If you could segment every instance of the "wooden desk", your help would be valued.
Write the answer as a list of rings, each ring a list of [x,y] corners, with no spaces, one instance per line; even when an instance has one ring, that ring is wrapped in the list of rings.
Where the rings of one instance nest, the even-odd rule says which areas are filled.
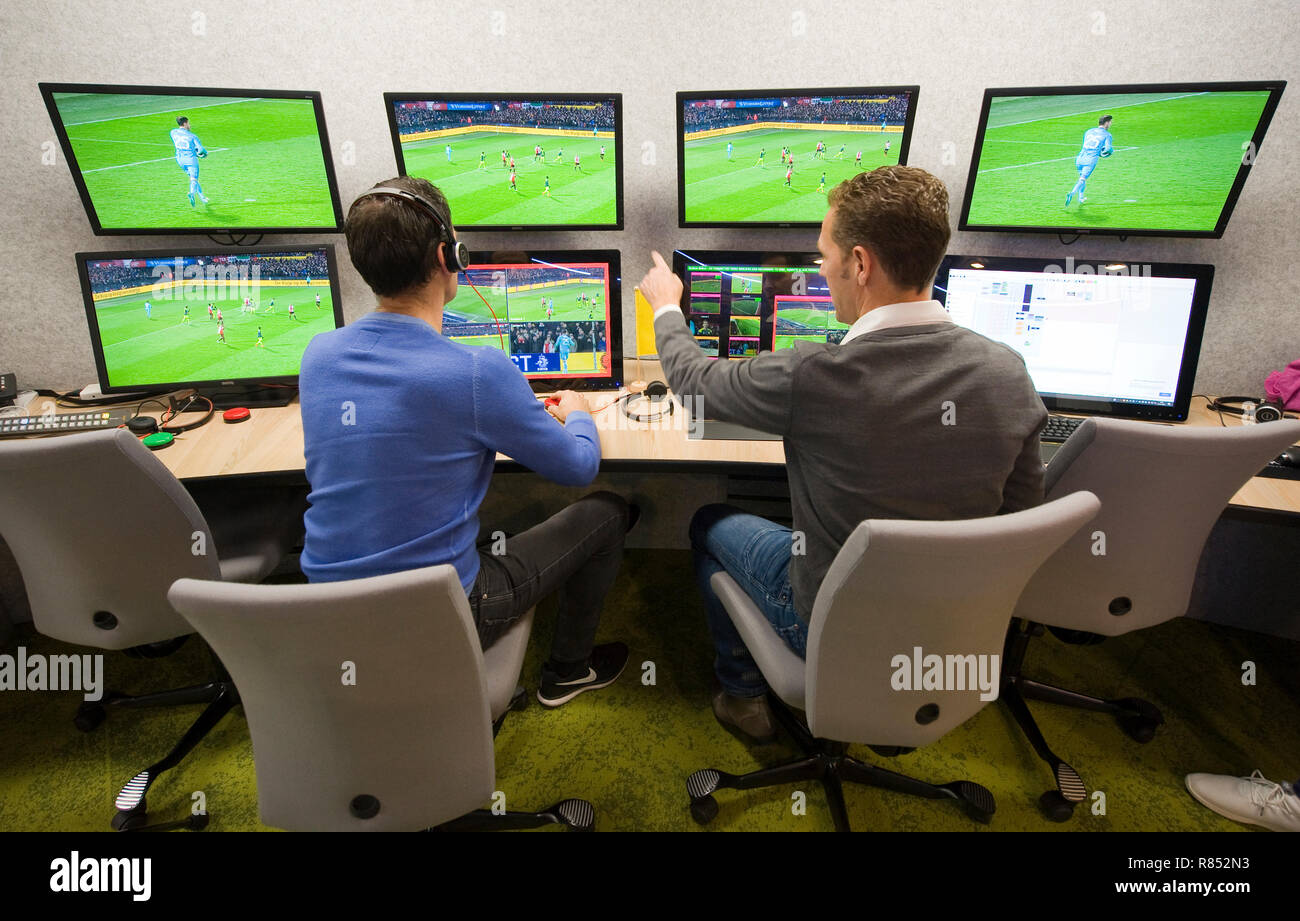
[[[717,441],[687,440],[685,414],[679,405],[675,414],[652,424],[629,421],[618,406],[611,405],[613,396],[600,394],[591,397],[602,444],[602,470],[680,469],[696,472],[736,472],[736,468],[783,467],[784,453],[781,441]],[[231,425],[216,419],[205,426],[179,435],[174,444],[157,455],[179,479],[198,479],[226,476],[277,473],[301,474],[305,466],[301,420],[297,401],[286,407],[254,409],[249,421]],[[1300,515],[1300,481],[1254,477],[1233,496],[1232,506]],[[1187,425],[1220,425],[1219,415],[1208,410],[1203,399],[1196,398]],[[638,375],[645,380],[662,379],[658,362],[627,362],[628,377]],[[42,410],[45,401],[37,401],[28,411],[35,415]],[[1240,425],[1239,417],[1224,416],[1227,426]],[[188,413],[181,421],[196,418]],[[503,455],[498,461],[511,464]]]

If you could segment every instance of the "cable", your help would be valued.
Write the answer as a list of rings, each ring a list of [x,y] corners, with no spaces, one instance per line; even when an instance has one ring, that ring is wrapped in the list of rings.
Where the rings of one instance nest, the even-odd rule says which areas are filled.
[[[467,283],[488,309],[497,325],[499,340],[502,350],[505,351],[506,347],[501,323],[490,304],[483,296],[469,278],[469,274],[467,270],[464,274]]]
[[[1226,427],[1226,422],[1224,421],[1222,408],[1218,405],[1216,400],[1204,394],[1192,394],[1191,400],[1199,397],[1207,401],[1207,408],[1218,412],[1219,420],[1222,427]]]

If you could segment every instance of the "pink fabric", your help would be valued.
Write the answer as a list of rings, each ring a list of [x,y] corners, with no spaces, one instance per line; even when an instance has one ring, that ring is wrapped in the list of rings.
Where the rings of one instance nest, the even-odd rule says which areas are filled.
[[[1266,379],[1265,386],[1265,394],[1268,399],[1280,401],[1286,410],[1300,410],[1300,359],[1289,364],[1284,370],[1271,372]]]

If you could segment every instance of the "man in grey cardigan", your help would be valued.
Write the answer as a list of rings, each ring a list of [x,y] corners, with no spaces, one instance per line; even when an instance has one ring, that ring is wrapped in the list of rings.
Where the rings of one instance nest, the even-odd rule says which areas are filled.
[[[686,328],[679,308],[683,285],[659,256],[639,287],[655,310],[656,339],[666,378],[677,396],[698,398],[708,418],[737,423],[783,436],[793,513],[793,531],[727,505],[700,508],[690,525],[698,582],[706,603],[719,687],[712,704],[720,723],[757,743],[773,740],[776,731],[765,697],[768,686],[708,582],[714,573],[725,569],[752,598],[791,649],[804,656],[812,608],[823,577],[850,532],[865,518],[963,520],[1019,510],[1041,503],[1044,479],[1037,437],[1048,416],[1018,352],[952,323],[942,305],[931,299],[932,282],[950,237],[947,190],[939,179],[917,167],[887,166],[853,177],[832,190],[817,246],[837,319],[850,326],[841,343],[804,343],[739,362],[706,358]]]

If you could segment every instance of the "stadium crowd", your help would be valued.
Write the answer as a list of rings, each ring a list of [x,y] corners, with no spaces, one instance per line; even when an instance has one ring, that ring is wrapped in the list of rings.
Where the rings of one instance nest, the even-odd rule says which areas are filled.
[[[895,96],[882,103],[840,100],[830,103],[803,103],[791,102],[790,106],[764,109],[742,108],[720,108],[712,106],[687,106],[684,110],[684,120],[686,131],[691,132],[741,125],[747,122],[776,121],[836,124],[879,124],[882,120],[893,126],[905,124],[909,99],[905,96]]]
[[[593,126],[602,130],[613,130],[615,126],[614,106],[602,103],[594,108],[579,108],[556,104],[545,108],[509,106],[493,112],[481,112],[434,110],[421,107],[404,108],[400,102],[395,110],[399,130],[403,134],[465,126],[501,126],[579,130],[590,130]]]
[[[203,268],[218,267],[224,274],[231,267],[242,268],[251,277],[256,266],[258,278],[328,278],[327,261],[323,252],[309,252],[305,258],[291,258],[259,254],[204,257]],[[134,260],[136,265],[92,263],[87,267],[92,290],[96,293],[132,288],[170,280],[175,273],[175,261],[170,259],[149,260],[152,265],[145,264],[145,260]],[[190,257],[182,260],[183,272],[191,266],[199,264]]]

